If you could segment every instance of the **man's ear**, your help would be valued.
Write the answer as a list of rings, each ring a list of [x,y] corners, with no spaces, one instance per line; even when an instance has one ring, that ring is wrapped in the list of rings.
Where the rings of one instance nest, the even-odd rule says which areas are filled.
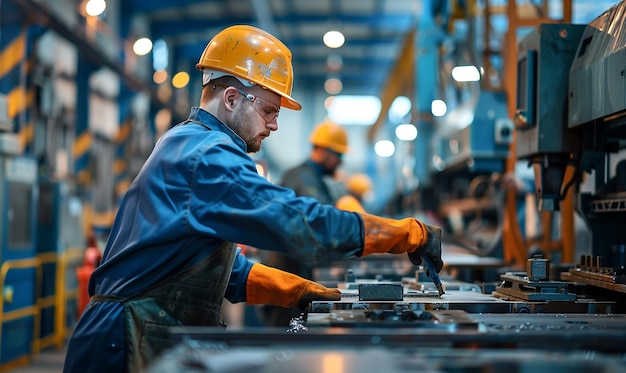
[[[229,87],[224,91],[223,98],[224,103],[227,110],[232,111],[234,107],[234,105],[236,101],[237,91],[233,87]]]

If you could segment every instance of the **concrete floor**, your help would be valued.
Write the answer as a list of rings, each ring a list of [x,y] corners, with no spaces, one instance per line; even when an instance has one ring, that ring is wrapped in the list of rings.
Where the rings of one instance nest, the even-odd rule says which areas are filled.
[[[66,348],[56,349],[51,347],[44,350],[40,351],[38,360],[30,365],[13,369],[7,372],[8,373],[58,373],[62,372],[66,352]]]

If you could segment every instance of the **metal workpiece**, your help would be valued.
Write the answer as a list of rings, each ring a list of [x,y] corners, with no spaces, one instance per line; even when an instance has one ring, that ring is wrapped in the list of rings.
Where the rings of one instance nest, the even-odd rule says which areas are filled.
[[[403,301],[403,283],[360,283],[358,286],[358,296],[360,301]]]
[[[509,272],[500,276],[503,282],[501,286],[497,288],[496,292],[520,299],[531,301],[573,301],[577,299],[576,294],[572,294],[568,292],[569,283],[562,281],[551,281],[547,280],[541,281],[532,279],[523,272]]]
[[[562,279],[572,282],[581,282],[595,287],[614,291],[616,295],[621,294],[622,298],[626,293],[626,274],[624,271],[624,267],[620,260],[613,259],[614,266],[608,267],[602,265],[602,258],[598,256],[585,255],[580,257],[580,262],[566,273],[561,274]]]
[[[315,301],[311,303],[314,323],[330,326],[374,327],[386,324],[396,327],[419,321],[428,316],[430,311],[462,311],[470,313],[512,314],[559,313],[594,314],[609,314],[620,312],[621,305],[614,299],[605,297],[595,298],[588,289],[568,281],[550,280],[550,260],[537,257],[528,260],[527,266],[528,272],[507,272],[500,276],[500,282],[488,293],[483,293],[482,288],[476,284],[465,283],[445,278],[442,282],[448,291],[441,296],[432,281],[420,281],[419,270],[414,278],[402,278],[402,298],[399,298],[399,284],[381,281],[352,279],[355,281],[337,284],[343,295],[339,301]],[[395,298],[376,294],[390,291],[391,284],[395,284]],[[585,262],[599,263],[598,259],[585,258]],[[364,289],[368,289],[365,298],[360,292]]]
[[[578,264],[568,272],[579,276],[592,278],[603,282],[619,284],[626,284],[626,257],[626,248],[621,244],[613,246],[613,257],[611,261],[612,266],[604,266],[603,259],[601,256],[586,255],[582,255]],[[626,292],[623,288],[621,292]]]
[[[527,260],[527,268],[526,273],[528,278],[534,281],[549,280],[550,270],[550,260],[540,257],[532,258]]]
[[[310,321],[317,312],[326,324],[332,324],[332,312],[343,311],[349,311],[360,312],[368,314],[368,325],[380,324],[387,321],[378,317],[374,314],[380,311],[394,312],[401,314],[408,311],[416,313],[417,317],[404,314],[404,317],[409,319],[413,318],[418,319],[420,314],[425,311],[442,311],[447,310],[462,311],[470,313],[511,314],[557,313],[598,314],[611,314],[616,312],[617,307],[614,301],[587,299],[564,301],[530,301],[517,298],[501,293],[492,295],[471,293],[458,294],[453,292],[449,292],[440,298],[435,294],[429,297],[419,293],[415,296],[405,295],[403,302],[388,301],[364,302],[353,296],[343,296],[340,301],[331,302],[317,301],[311,303]]]

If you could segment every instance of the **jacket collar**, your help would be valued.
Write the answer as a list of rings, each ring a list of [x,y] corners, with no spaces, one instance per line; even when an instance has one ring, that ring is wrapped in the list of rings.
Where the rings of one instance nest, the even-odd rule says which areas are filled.
[[[241,148],[244,152],[247,151],[247,146],[243,139],[212,114],[198,107],[192,107],[187,121],[195,122],[200,124],[206,127],[211,130],[222,132],[228,135],[232,139],[235,144]]]

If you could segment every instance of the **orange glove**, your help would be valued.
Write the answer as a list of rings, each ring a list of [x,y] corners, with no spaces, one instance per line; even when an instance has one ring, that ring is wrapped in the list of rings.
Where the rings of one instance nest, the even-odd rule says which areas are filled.
[[[337,301],[341,299],[341,293],[339,289],[326,288],[325,286],[290,273],[258,263],[254,263],[248,275],[246,286],[247,298],[247,303],[252,305],[257,304],[271,304],[286,308],[297,307],[304,309],[311,301]]]
[[[385,218],[373,215],[365,214],[361,214],[364,224],[365,231],[363,256],[378,253],[390,253],[394,254],[409,253],[410,260],[415,263],[419,261],[419,257],[425,255],[429,257],[433,263],[437,272],[440,272],[443,267],[443,262],[441,256],[441,228],[427,225],[414,218],[407,218],[400,220]]]

